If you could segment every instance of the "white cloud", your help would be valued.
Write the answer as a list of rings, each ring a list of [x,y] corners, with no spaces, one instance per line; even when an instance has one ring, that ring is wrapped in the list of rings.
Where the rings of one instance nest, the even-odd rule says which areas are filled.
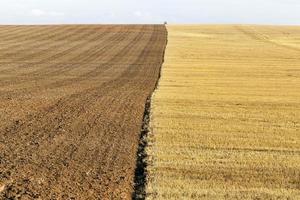
[[[59,12],[51,11],[47,11],[39,9],[32,9],[30,13],[30,15],[38,17],[45,16],[57,17],[58,16],[63,16],[66,14]]]
[[[66,13],[51,11],[53,12],[49,12],[49,15],[54,16],[64,16],[65,14]]]
[[[144,16],[143,15],[141,11],[140,11],[135,11],[133,14],[138,17]]]
[[[143,0],[52,0],[0,0],[0,24],[25,24],[80,23],[91,23],[95,24],[102,23],[161,23],[165,21],[172,23],[227,23],[231,24],[235,23],[266,24],[299,24],[300,14],[300,0],[210,0],[153,0],[149,1]]]
[[[38,9],[32,9],[30,13],[31,15],[36,16],[42,16],[46,14],[46,12],[42,10]]]
[[[144,22],[151,22],[152,20],[156,20],[157,16],[153,16],[150,12],[145,11],[141,11],[137,10],[139,11],[134,11],[133,13],[134,17],[136,17],[138,22],[139,20],[141,23]]]

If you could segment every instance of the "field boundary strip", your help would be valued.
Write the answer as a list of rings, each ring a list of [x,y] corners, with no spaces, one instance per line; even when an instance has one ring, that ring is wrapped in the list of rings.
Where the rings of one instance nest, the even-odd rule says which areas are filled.
[[[157,81],[155,85],[155,87],[152,93],[147,97],[143,118],[143,122],[141,128],[140,139],[138,148],[137,153],[136,167],[135,171],[134,184],[134,191],[132,195],[132,199],[135,200],[142,200],[146,199],[146,191],[148,174],[147,170],[148,162],[148,155],[146,151],[146,149],[148,145],[148,136],[150,132],[150,126],[151,104],[151,100],[155,91],[158,89],[159,82],[161,77],[162,69],[164,62],[165,54],[168,42],[168,31],[165,25],[166,37],[166,42],[162,57],[162,61]]]

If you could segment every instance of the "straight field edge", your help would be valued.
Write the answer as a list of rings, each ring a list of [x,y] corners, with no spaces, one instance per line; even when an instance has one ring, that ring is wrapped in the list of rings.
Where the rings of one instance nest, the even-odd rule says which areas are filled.
[[[154,98],[156,91],[158,88],[161,76],[163,66],[164,62],[165,54],[168,42],[168,31],[165,25],[166,37],[166,42],[163,53],[162,58],[162,62],[154,90],[151,95],[149,95],[146,101],[141,130],[137,152],[137,156],[135,173],[134,182],[134,190],[132,194],[132,200],[145,200],[148,196],[148,186],[149,180],[152,180],[153,178],[149,169],[149,166],[153,166],[154,157],[149,154],[149,148],[148,150],[149,145],[153,146],[152,136],[153,132],[151,130],[151,121],[152,116],[151,109],[151,103]]]

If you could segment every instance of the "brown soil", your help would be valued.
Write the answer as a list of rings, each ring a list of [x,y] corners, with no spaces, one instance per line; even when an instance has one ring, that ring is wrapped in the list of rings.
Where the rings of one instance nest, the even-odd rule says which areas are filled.
[[[0,26],[0,199],[130,199],[133,192],[133,182],[136,163],[136,155],[146,99],[152,92],[159,75],[167,34],[165,27],[158,25],[131,25],[125,26],[113,25],[69,25],[67,26]]]

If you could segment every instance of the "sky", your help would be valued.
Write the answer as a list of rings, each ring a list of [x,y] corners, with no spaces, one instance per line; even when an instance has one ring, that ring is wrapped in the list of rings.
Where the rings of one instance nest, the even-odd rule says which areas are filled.
[[[162,23],[165,21],[172,24],[269,24],[277,24],[300,25],[300,0],[0,0],[0,24],[108,24],[149,23]]]

